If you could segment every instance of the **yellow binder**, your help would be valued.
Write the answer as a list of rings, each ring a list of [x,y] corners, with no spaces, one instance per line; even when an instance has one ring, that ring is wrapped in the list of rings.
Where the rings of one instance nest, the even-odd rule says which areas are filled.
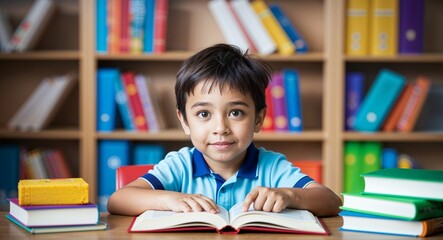
[[[352,56],[363,56],[369,54],[369,10],[370,4],[369,0],[349,0],[347,3],[347,10],[346,14],[347,18],[346,25],[346,54]]]
[[[286,34],[283,29],[267,6],[265,2],[261,0],[251,2],[251,5],[265,26],[271,36],[271,37],[276,44],[278,49],[278,52],[283,55],[290,55],[295,53],[295,47]]]
[[[378,56],[391,56],[396,55],[398,51],[397,47],[398,43],[398,28],[397,24],[398,12],[398,4],[397,0],[372,0],[371,13],[371,24],[370,22],[371,30],[371,55]]]

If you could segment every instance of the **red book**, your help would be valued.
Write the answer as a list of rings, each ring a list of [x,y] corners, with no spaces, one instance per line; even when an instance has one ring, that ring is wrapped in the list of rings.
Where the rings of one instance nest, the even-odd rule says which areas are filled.
[[[388,116],[383,125],[383,131],[387,132],[391,132],[395,130],[397,124],[400,118],[408,100],[412,93],[413,85],[409,82],[405,87],[396,103],[395,104]]]
[[[262,126],[262,130],[265,131],[273,131],[275,130],[274,119],[274,114],[272,101],[271,90],[270,91],[271,87],[269,85],[266,89],[265,93],[266,107],[267,107],[266,112],[265,118]]]
[[[166,48],[166,41],[167,25],[167,21],[168,15],[167,17],[168,9],[168,0],[157,0],[155,4],[154,17],[154,53],[161,53],[165,52]]]
[[[121,15],[121,19],[120,46],[120,52],[124,53],[128,53],[130,49],[130,43],[131,39],[130,34],[130,26],[129,28],[130,23],[130,19],[129,10],[130,0],[121,0],[121,7],[120,11]]]
[[[144,112],[139,94],[135,82],[135,76],[133,72],[126,72],[122,74],[122,76],[123,81],[125,90],[127,94],[128,98],[133,114],[134,124],[137,130],[142,131],[147,131],[148,127]]]
[[[397,124],[397,130],[403,132],[411,132],[415,126],[416,121],[420,113],[429,91],[431,85],[431,81],[425,77],[421,76],[416,81],[413,87],[412,92],[408,100],[401,116]]]

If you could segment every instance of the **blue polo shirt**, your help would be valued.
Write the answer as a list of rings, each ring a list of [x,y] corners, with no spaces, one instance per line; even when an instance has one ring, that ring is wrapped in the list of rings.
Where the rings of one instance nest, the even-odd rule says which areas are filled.
[[[211,170],[207,164],[201,152],[194,148],[185,147],[176,152],[171,152],[151,170],[140,178],[149,183],[154,189],[180,192],[190,194],[201,194],[214,200],[219,205],[229,210],[235,204],[243,201],[248,193],[257,186],[261,186],[273,188],[286,188],[290,187],[299,188],[303,188],[309,183],[313,182],[313,179],[302,173],[299,168],[293,166],[286,158],[283,154],[266,150],[263,148],[256,148],[252,143],[248,148],[244,162],[236,174],[225,181],[221,176]]]

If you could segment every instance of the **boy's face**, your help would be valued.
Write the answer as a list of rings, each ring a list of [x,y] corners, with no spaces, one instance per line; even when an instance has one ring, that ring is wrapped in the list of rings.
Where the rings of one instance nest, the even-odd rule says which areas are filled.
[[[239,92],[229,90],[229,86],[226,86],[220,91],[218,86],[214,86],[210,93],[207,88],[202,80],[195,88],[193,93],[188,96],[186,104],[186,121],[179,111],[177,111],[178,116],[185,133],[190,136],[193,144],[204,156],[209,165],[218,164],[239,166],[245,157],[246,150],[252,141],[254,132],[259,132],[263,121],[265,110],[256,115],[254,102],[249,94],[246,96]]]

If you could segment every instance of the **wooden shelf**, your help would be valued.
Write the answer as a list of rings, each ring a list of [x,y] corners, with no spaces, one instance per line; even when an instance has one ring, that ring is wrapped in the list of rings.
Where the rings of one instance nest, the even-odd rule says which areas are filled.
[[[72,50],[74,51],[36,51],[12,53],[0,53],[0,60],[79,60],[80,58],[80,52],[78,51]]]
[[[406,55],[400,55],[389,57],[364,56],[345,56],[345,60],[348,62],[392,62],[405,63],[409,62],[416,63],[443,63],[443,53],[441,54],[430,54],[426,53],[424,54],[419,54],[415,55],[411,54],[410,55],[404,54]]]
[[[349,132],[345,132],[343,138],[344,140],[349,141],[377,141],[386,142],[390,141],[401,142],[424,142],[443,141],[443,132],[422,132],[400,133],[395,132],[393,133],[365,133]]]
[[[19,131],[3,129],[0,129],[0,138],[7,139],[49,139],[72,140],[79,140],[81,137],[80,131],[77,129],[51,129],[33,132],[29,131]]]

